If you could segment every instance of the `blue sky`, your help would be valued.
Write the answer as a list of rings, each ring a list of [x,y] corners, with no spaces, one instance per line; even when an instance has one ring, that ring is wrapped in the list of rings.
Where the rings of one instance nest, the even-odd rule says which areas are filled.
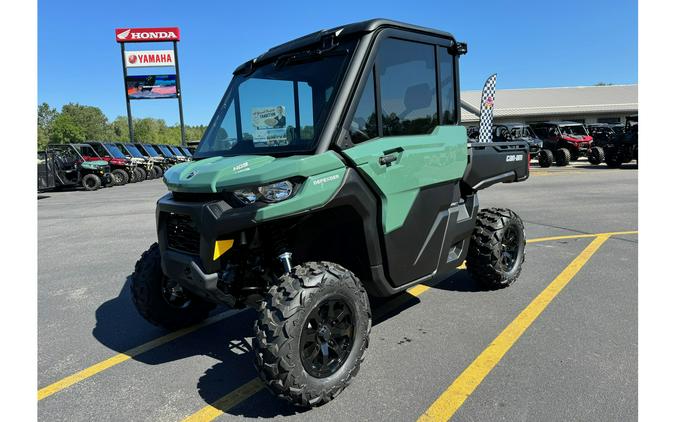
[[[335,2],[305,1],[284,2],[170,1],[146,2],[117,0],[104,2],[40,0],[38,6],[38,100],[60,108],[64,103],[73,102],[100,107],[110,119],[126,114],[119,45],[114,41],[114,28],[119,27],[146,27],[179,26],[181,30],[179,49],[185,120],[189,124],[207,124],[236,66],[278,44],[316,30],[376,17],[383,17],[440,29],[453,33],[457,39],[468,42],[470,52],[461,59],[461,89],[480,89],[485,78],[492,73],[498,73],[498,88],[515,88],[590,85],[600,82],[620,83],[637,83],[637,0],[607,0],[547,2],[529,0],[517,2],[489,1],[384,1],[344,0]],[[179,121],[176,100],[154,100],[132,102],[133,116],[164,118],[169,125]],[[171,44],[137,44],[133,49],[165,49]]]

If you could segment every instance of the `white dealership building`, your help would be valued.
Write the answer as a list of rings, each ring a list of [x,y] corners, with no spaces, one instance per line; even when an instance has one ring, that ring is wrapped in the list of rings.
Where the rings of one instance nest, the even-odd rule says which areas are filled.
[[[531,122],[555,120],[565,120],[586,123],[624,123],[626,116],[638,114],[638,84],[626,85],[590,86],[522,89],[498,89],[495,94],[495,102],[494,119],[495,123],[516,122]],[[478,124],[478,117],[475,113],[480,109],[480,103],[481,91],[462,91],[461,96],[463,106],[462,111],[462,123],[468,126]]]

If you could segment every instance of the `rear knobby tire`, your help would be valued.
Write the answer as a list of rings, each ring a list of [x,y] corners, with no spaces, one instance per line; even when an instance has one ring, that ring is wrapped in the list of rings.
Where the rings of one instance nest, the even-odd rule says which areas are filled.
[[[602,147],[592,147],[589,153],[588,158],[589,163],[594,165],[598,165],[602,163],[605,159],[605,156],[604,151]]]
[[[161,258],[158,244],[154,243],[148,250],[144,252],[136,264],[134,273],[130,277],[130,286],[133,303],[142,317],[154,325],[170,330],[181,328],[198,323],[206,319],[215,305],[198,298],[171,282],[163,273],[161,267]]]
[[[488,208],[480,211],[477,217],[476,226],[472,235],[466,260],[466,268],[473,279],[488,289],[496,289],[509,286],[519,277],[525,257],[525,238],[523,222],[517,214],[509,209],[497,208]]]
[[[547,149],[543,149],[539,152],[538,156],[538,160],[539,166],[543,168],[547,168],[551,166],[554,160],[554,156],[552,151]]]
[[[556,149],[555,155],[556,165],[561,167],[569,165],[571,157],[571,155],[570,151],[566,148],[561,148],[557,150]]]
[[[163,175],[163,171],[161,167],[156,165],[157,166],[153,166],[153,170],[155,174],[156,178],[161,178]]]
[[[338,395],[358,372],[367,346],[371,327],[371,312],[367,294],[359,280],[353,273],[337,264],[326,262],[308,262],[293,268],[291,272],[281,276],[279,284],[270,288],[259,308],[259,316],[254,326],[255,336],[253,340],[256,367],[260,377],[274,394],[300,406],[316,406],[326,403]],[[328,356],[327,362],[342,362],[325,375],[315,376],[317,369],[307,362],[319,359],[324,362],[323,356]],[[317,322],[317,315],[337,299],[338,305],[334,305],[332,315],[341,315],[342,319],[336,318],[329,322]],[[331,356],[337,356],[336,349],[345,354],[341,360],[330,360]],[[343,347],[325,346],[326,355],[323,346],[317,346],[322,341]],[[348,336],[347,332],[352,334],[347,348],[345,340]],[[347,318],[341,309],[348,309],[350,314]],[[316,339],[316,346],[309,339]],[[322,329],[329,326],[328,333]],[[330,340],[320,337],[328,335]]]
[[[82,178],[81,183],[84,189],[88,191],[93,191],[98,190],[101,186],[101,179],[97,175],[93,174],[87,174]]]

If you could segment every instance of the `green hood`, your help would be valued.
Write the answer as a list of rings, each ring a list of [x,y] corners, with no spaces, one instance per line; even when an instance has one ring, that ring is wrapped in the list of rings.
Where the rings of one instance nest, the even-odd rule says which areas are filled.
[[[81,163],[81,167],[87,169],[93,170],[100,169],[104,167],[108,166],[108,162],[103,160],[98,160],[96,161],[85,161]]]
[[[278,158],[270,156],[247,155],[228,157],[213,157],[179,164],[172,167],[164,174],[164,181],[169,190],[183,192],[209,192],[213,193],[228,189],[250,186],[257,186],[297,176],[308,177],[344,167],[343,163],[335,152],[329,151],[323,154],[313,155],[303,155]]]

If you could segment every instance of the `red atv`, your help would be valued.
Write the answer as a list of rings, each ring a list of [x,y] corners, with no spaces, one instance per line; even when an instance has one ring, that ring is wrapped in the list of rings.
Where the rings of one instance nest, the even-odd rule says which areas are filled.
[[[592,146],[593,139],[589,134],[584,125],[580,123],[563,121],[556,122],[541,122],[529,124],[535,132],[543,141],[543,149],[552,151],[558,166],[566,166],[572,161],[576,161],[582,156],[587,156]]]
[[[147,171],[139,166],[120,151],[118,147],[111,143],[95,142],[87,142],[103,160],[108,161],[113,171],[113,175],[117,184],[136,183],[147,179]],[[118,172],[115,170],[121,170]]]

